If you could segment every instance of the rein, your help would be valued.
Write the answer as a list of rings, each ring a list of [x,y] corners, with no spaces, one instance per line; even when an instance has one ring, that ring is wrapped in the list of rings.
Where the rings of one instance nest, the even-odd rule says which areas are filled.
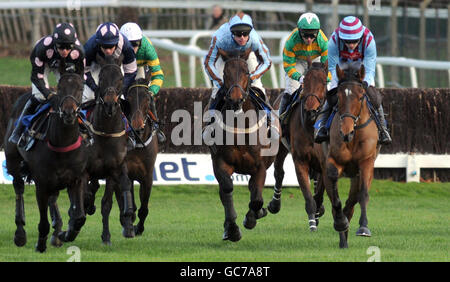
[[[249,94],[250,84],[251,83],[247,83],[247,89],[244,90],[242,86],[240,84],[236,83],[235,83],[228,88],[226,94],[224,95],[228,98],[230,93],[232,89],[236,87],[240,89],[241,93],[245,94],[243,96],[242,102],[244,102],[247,98]],[[234,60],[242,61],[247,65],[247,62],[241,58],[230,58],[232,59],[228,59],[225,63],[226,63],[230,61],[236,61]],[[248,71],[248,67],[247,67],[247,71],[248,81],[250,81],[250,74]],[[236,71],[236,78],[238,79],[239,74],[239,70],[237,73]]]

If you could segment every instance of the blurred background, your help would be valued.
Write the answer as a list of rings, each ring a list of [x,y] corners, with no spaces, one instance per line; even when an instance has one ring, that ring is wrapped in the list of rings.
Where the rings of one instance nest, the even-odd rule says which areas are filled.
[[[292,2],[284,1],[216,1],[194,0],[172,1],[167,0],[151,1],[99,1],[95,0],[89,1],[72,0],[10,1],[0,0],[0,84],[30,86],[29,78],[31,67],[28,58],[34,43],[42,37],[50,34],[57,22],[70,22],[74,23],[82,43],[95,33],[96,28],[101,22],[112,21],[119,26],[128,21],[137,22],[156,47],[166,78],[163,87],[209,87],[209,81],[204,77],[201,62],[210,42],[211,35],[221,24],[238,11],[243,11],[251,15],[256,29],[270,50],[274,64],[270,72],[264,76],[263,82],[266,88],[278,88],[284,86],[280,52],[287,35],[296,27],[297,20],[302,13],[309,11],[315,12],[320,18],[323,30],[328,37],[337,27],[340,20],[347,15],[357,15],[375,36],[378,54],[377,79],[377,87],[395,87],[446,88],[450,87],[450,2],[445,0],[309,0]],[[222,16],[213,18],[214,13]]]

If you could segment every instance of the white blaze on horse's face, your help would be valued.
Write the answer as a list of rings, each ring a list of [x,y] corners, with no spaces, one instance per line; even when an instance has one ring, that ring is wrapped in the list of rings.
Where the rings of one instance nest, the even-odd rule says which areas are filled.
[[[346,97],[347,97],[352,94],[351,90],[347,88],[345,90]]]

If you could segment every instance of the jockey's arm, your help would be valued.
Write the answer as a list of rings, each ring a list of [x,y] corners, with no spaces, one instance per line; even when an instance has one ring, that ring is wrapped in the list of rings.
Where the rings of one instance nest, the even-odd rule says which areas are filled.
[[[339,62],[339,45],[338,47],[339,42],[335,42],[332,38],[328,42],[328,54],[327,58],[328,60],[328,64],[329,76],[331,73],[331,79],[335,78],[337,82],[336,66]]]
[[[137,64],[135,55],[134,51],[131,46],[132,45],[128,43],[128,45],[124,46],[123,53],[124,58],[122,64],[123,62],[122,68],[123,66],[124,76],[122,93],[127,93],[128,88],[132,83],[135,79],[137,72]]]
[[[298,72],[298,71],[295,66],[296,66],[296,56],[292,49],[293,49],[293,44],[295,45],[294,41],[293,43],[292,35],[291,34],[290,40],[286,41],[285,46],[283,50],[283,64],[284,70],[289,77],[294,80],[298,80],[300,78],[302,74]]]
[[[136,57],[138,66],[142,63],[146,64],[148,66],[151,73],[149,91],[156,95],[159,91],[163,84],[164,80],[164,74],[162,70],[158,56],[154,47],[151,42],[145,35],[142,39],[143,46],[140,48],[145,48],[144,51],[145,52],[143,61],[141,61],[139,57]],[[138,51],[137,56],[141,55]]]
[[[35,47],[32,52],[30,56],[30,60],[32,67],[31,77],[31,81],[42,94],[46,97],[52,92],[46,87],[45,79],[45,60],[46,52],[41,40]]]
[[[265,44],[264,44],[262,40],[258,35],[257,44],[254,45],[256,48],[253,49],[257,58],[259,59],[260,63],[256,69],[251,73],[250,79],[253,81],[261,77],[264,73],[270,69],[272,62],[270,58],[270,54],[269,50]]]
[[[86,80],[86,84],[91,90],[95,92],[98,87],[91,73],[91,66],[92,64],[95,60],[96,54],[95,35],[94,35],[85,43],[84,47],[85,55],[85,65],[84,69]]]
[[[204,64],[205,69],[208,75],[216,87],[220,88],[223,83],[218,72],[216,66],[215,68],[215,63],[217,59],[218,54],[217,37],[213,36],[209,50],[205,57]]]
[[[365,76],[364,81],[365,81],[370,85],[375,86],[375,81],[376,61],[377,53],[376,48],[376,44],[374,40],[371,40],[365,50],[364,58],[363,62],[365,69]]]

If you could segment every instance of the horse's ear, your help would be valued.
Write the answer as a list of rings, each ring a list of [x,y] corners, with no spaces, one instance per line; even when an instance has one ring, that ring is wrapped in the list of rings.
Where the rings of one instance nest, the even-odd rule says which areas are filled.
[[[124,60],[124,56],[125,55],[121,54],[118,59],[115,60],[117,65],[121,66],[122,64],[123,58]]]
[[[339,80],[340,80],[344,79],[345,75],[345,73],[339,66],[339,64],[337,64],[336,67],[336,72],[338,79]]]
[[[149,70],[146,74],[144,79],[145,79],[146,84],[148,85],[151,79],[151,70]]]
[[[358,73],[359,78],[361,82],[364,80],[365,74],[365,69],[364,64],[361,64],[361,66]]]
[[[105,65],[106,64],[106,60],[98,53],[96,55],[96,62],[101,66]]]

